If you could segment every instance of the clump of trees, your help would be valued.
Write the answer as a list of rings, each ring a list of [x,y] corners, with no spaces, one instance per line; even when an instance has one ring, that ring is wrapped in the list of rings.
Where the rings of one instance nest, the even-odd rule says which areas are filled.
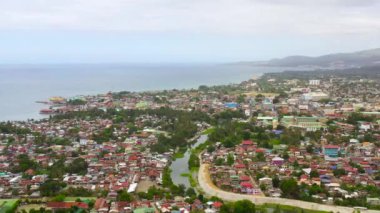
[[[38,168],[38,163],[35,161],[30,159],[28,155],[26,154],[21,154],[17,156],[18,165],[14,165],[11,170],[12,172],[17,173],[24,172],[29,169],[33,169],[33,170]]]
[[[220,213],[255,213],[256,211],[256,209],[255,204],[248,200],[241,200],[239,201],[233,202],[224,204],[221,208],[220,211]]]
[[[296,180],[293,178],[289,178],[291,179],[286,179],[281,181],[280,184],[280,188],[282,192],[282,196],[286,198],[291,198],[295,199],[299,198],[300,190]]]
[[[117,192],[117,196],[116,200],[119,201],[126,201],[130,202],[134,200],[134,197],[129,193],[125,190],[121,190]]]
[[[26,128],[19,127],[15,125],[10,122],[1,122],[0,125],[0,133],[8,134],[12,134],[23,135],[31,133],[31,130]]]
[[[51,166],[47,168],[47,172],[48,172],[50,178],[62,178],[64,174],[69,173],[74,174],[78,174],[83,175],[87,173],[88,164],[85,160],[81,158],[77,158],[73,160],[70,164],[66,166],[65,164],[65,160],[66,159],[62,158],[57,161]]]
[[[40,189],[41,196],[52,197],[58,195],[61,190],[65,187],[66,187],[66,184],[62,182],[54,180],[48,180],[42,184],[39,189]]]
[[[192,152],[189,159],[188,164],[189,169],[195,168],[199,167],[200,163],[199,159],[196,153],[194,152]]]

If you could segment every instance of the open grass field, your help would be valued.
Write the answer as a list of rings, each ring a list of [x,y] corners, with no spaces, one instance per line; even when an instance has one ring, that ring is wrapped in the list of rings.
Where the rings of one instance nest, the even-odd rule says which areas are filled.
[[[260,94],[266,97],[273,97],[279,95],[278,93],[267,93],[255,91],[251,91],[253,92],[244,93],[246,96],[251,97],[255,97],[259,94]]]
[[[69,201],[69,202],[71,201],[72,202],[77,200],[78,198],[82,200],[82,201],[91,200],[95,200],[98,198],[94,197],[67,197],[66,196],[65,201]]]
[[[211,133],[216,129],[212,127],[210,128],[209,128],[203,131],[202,133],[203,135],[207,135]]]
[[[18,199],[0,199],[0,213],[4,213],[9,209],[10,209],[17,203]]]

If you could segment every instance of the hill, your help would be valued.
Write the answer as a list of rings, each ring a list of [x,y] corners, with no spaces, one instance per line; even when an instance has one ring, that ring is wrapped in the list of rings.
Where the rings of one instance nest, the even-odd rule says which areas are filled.
[[[332,69],[342,68],[340,69],[347,68],[360,67],[365,66],[380,65],[380,48],[376,48],[378,49],[373,49],[355,52],[349,53],[340,53],[324,55],[315,57],[305,56],[291,56],[283,58],[275,59],[263,62],[251,62],[251,64],[266,66],[294,67],[303,67],[326,68],[334,68]],[[248,61],[243,63],[249,63]]]

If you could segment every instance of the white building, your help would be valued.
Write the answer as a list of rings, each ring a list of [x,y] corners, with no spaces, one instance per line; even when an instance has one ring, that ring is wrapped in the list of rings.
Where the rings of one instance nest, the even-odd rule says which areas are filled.
[[[310,100],[314,101],[318,101],[322,99],[326,99],[329,98],[328,94],[321,92],[309,92],[311,93],[306,93],[302,95],[302,99],[305,100],[309,101]]]
[[[309,80],[309,85],[317,86],[320,85],[320,80],[312,79],[314,80]]]

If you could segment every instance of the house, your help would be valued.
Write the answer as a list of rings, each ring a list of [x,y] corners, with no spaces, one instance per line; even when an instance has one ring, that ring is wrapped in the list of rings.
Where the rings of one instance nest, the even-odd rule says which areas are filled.
[[[271,162],[272,162],[272,165],[281,166],[283,165],[284,161],[284,159],[280,157],[274,157]]]
[[[241,182],[241,184],[240,182],[241,192],[249,194],[252,194],[253,192],[253,188],[254,190],[253,184],[251,182],[245,181],[246,182]]]
[[[250,140],[243,140],[241,144],[241,147],[246,151],[252,151],[256,148],[255,147],[254,143]]]
[[[380,199],[378,198],[367,198],[367,203],[371,205],[378,205],[376,206],[380,205]]]
[[[323,153],[324,155],[329,157],[334,158],[338,157],[339,152],[340,148],[339,146],[333,145],[325,145],[323,148]]]
[[[266,187],[266,188],[270,189],[274,186],[272,185],[273,181],[272,183],[272,178],[266,177],[262,177],[264,178],[260,178],[259,181],[259,185],[262,186],[260,185],[265,185]]]
[[[238,108],[239,104],[234,102],[228,102],[230,103],[226,103],[225,102],[224,107],[230,109],[234,109]]]
[[[94,205],[94,209],[99,213],[107,213],[109,210],[109,204],[108,204],[106,199],[102,198],[98,198],[95,203]]]
[[[284,116],[281,120],[281,125],[285,126],[287,128],[291,128],[291,127],[295,128],[299,128],[308,131],[315,131],[323,129],[327,128],[326,127],[325,120],[327,119],[323,117],[306,117],[288,116]]]
[[[359,122],[359,129],[365,131],[367,131],[371,129],[372,128],[372,124],[369,122]]]

